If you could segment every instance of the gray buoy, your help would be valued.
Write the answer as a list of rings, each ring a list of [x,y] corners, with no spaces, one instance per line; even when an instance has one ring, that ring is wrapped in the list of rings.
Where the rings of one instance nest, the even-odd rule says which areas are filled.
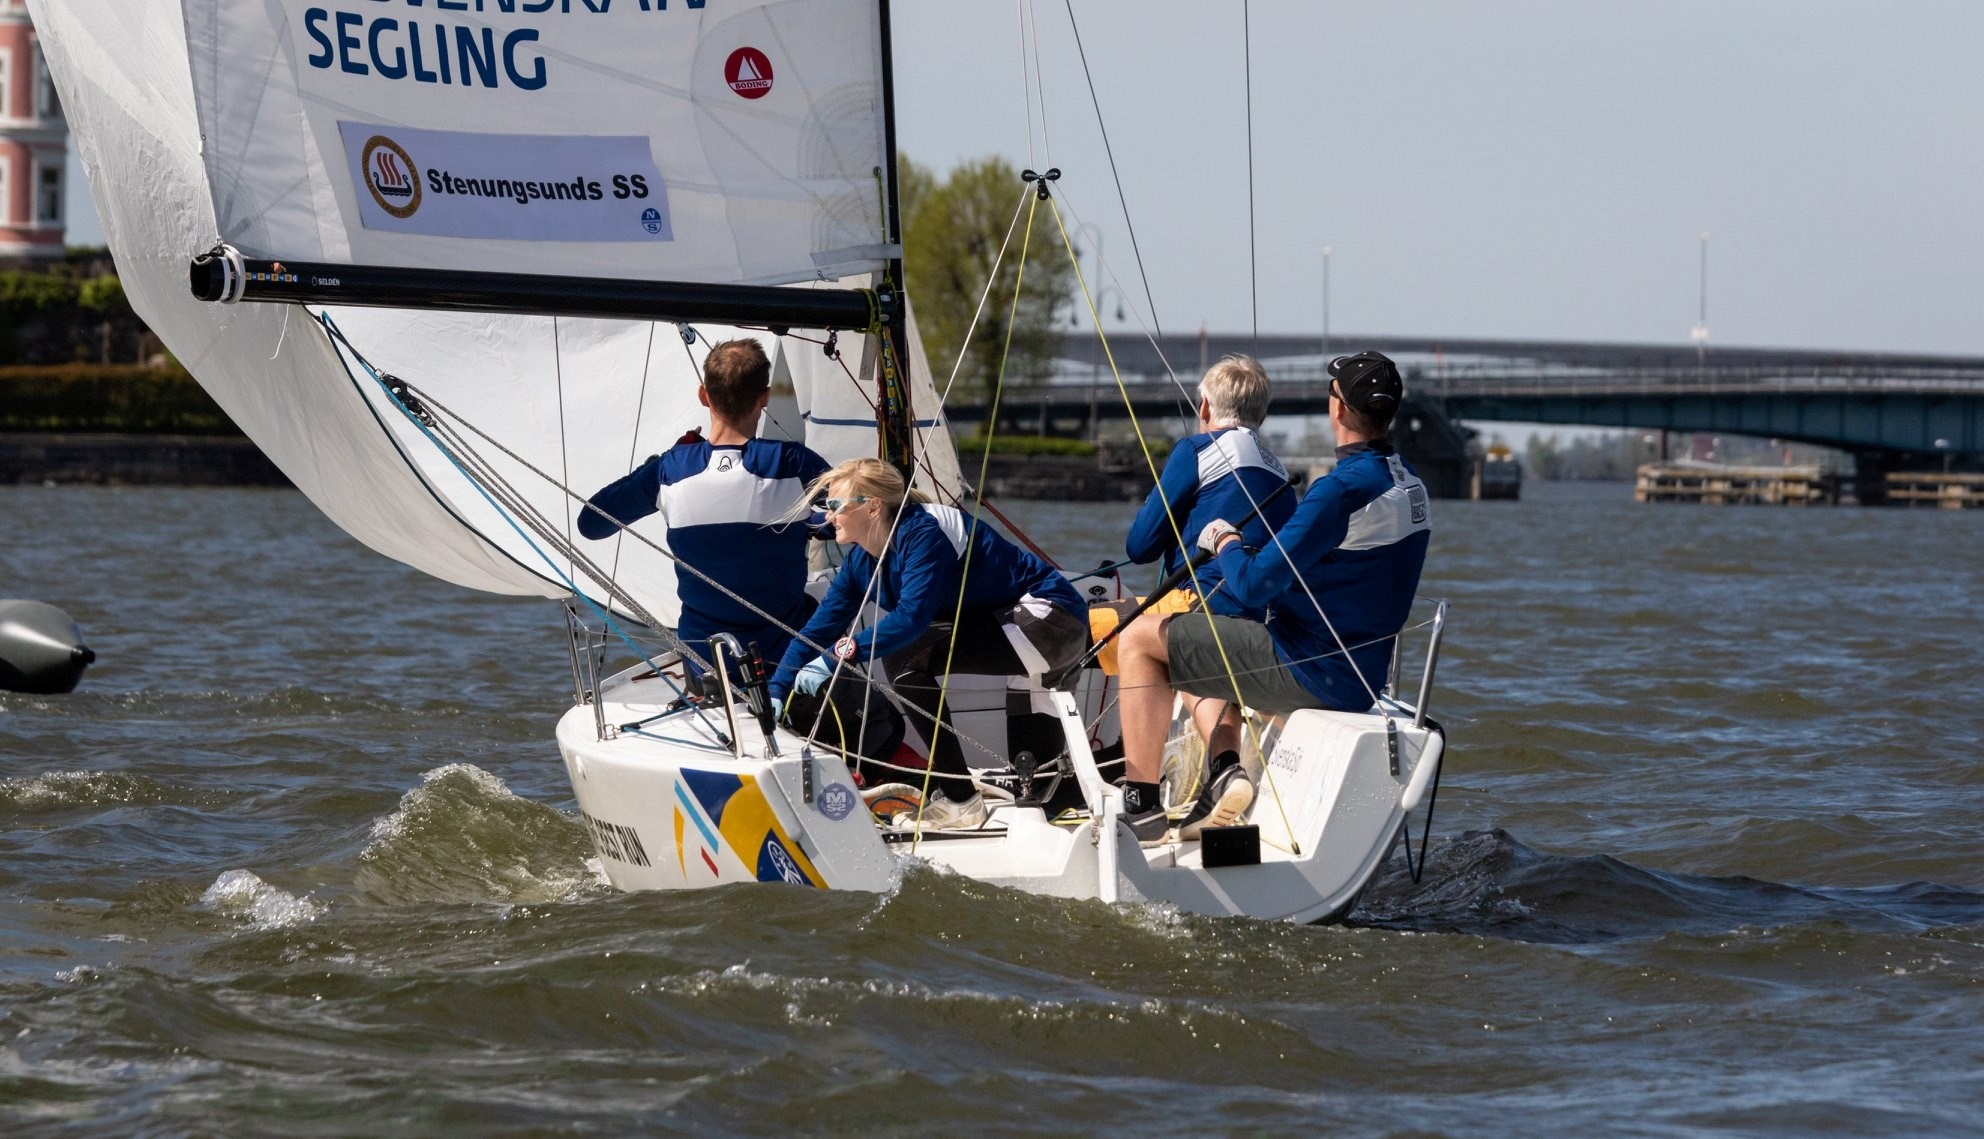
[[[86,667],[95,660],[95,653],[83,644],[81,629],[66,612],[50,604],[25,600],[0,600],[0,689],[35,694],[69,693],[77,686]]]

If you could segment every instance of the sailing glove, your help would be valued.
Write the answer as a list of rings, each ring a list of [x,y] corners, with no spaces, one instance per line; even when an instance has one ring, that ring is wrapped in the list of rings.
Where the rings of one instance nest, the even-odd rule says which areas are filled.
[[[1217,554],[1220,544],[1229,536],[1239,537],[1241,531],[1232,524],[1222,519],[1216,519],[1206,524],[1197,540],[1198,547],[1211,554]]]
[[[797,673],[794,685],[796,691],[809,695],[817,695],[826,684],[831,676],[831,668],[824,656],[816,658]]]

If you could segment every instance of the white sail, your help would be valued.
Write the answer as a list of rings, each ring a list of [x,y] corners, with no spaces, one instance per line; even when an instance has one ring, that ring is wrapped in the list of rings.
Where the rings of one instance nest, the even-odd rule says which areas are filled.
[[[874,339],[842,333],[845,372],[806,338],[701,325],[691,346],[674,324],[381,309],[309,309],[293,305],[215,305],[196,301],[187,288],[187,259],[226,232],[215,212],[246,201],[239,185],[222,192],[210,180],[221,141],[208,137],[206,159],[181,6],[176,0],[69,0],[36,6],[36,19],[121,277],[134,307],[230,416],[336,524],[373,549],[446,581],[491,592],[553,596],[573,587],[603,602],[607,593],[518,519],[541,516],[560,538],[574,531],[578,506],[565,488],[587,495],[707,419],[694,394],[707,344],[745,334],[762,340],[800,390],[808,442],[833,460],[876,453]],[[525,508],[499,505],[396,405],[357,358],[407,380],[456,422],[480,432],[468,441]],[[579,544],[641,606],[668,623],[676,618],[674,568],[663,554],[637,540]],[[919,431],[936,490],[955,494],[956,464],[946,433]],[[911,339],[911,400],[920,421],[937,419],[926,361]],[[641,522],[638,532],[665,546],[665,527],[659,518]],[[357,351],[342,350],[317,321],[325,314]],[[280,210],[245,211],[269,226]],[[281,5],[224,5],[265,13]],[[839,282],[852,288],[873,283],[865,276]]]
[[[326,5],[320,0],[184,0],[187,43],[219,236],[253,258],[675,281],[773,284],[879,270],[889,253],[880,171],[887,167],[879,14],[874,0],[723,0],[718,4],[655,0],[463,0],[458,5],[391,0]]]

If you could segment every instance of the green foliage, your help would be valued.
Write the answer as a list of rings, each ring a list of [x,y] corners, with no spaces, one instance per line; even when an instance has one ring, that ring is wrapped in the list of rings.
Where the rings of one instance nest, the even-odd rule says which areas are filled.
[[[84,280],[78,288],[77,301],[83,308],[106,313],[130,313],[130,307],[120,281],[116,276],[105,275]]]
[[[1014,166],[997,157],[964,163],[944,178],[904,157],[899,160],[899,190],[905,250],[905,286],[916,307],[919,327],[934,370],[941,379],[958,364],[958,381],[952,397],[987,406],[1002,384],[1007,396],[1039,386],[1050,376],[1058,342],[1055,323],[1072,304],[1075,274],[1047,204],[1021,197],[1026,188]],[[989,279],[993,284],[968,345],[964,341]],[[1029,212],[1033,219],[1030,241],[1027,230]],[[1013,231],[1003,261],[999,255]]]
[[[1564,441],[1538,434],[1531,436],[1524,450],[1524,460],[1530,474],[1544,480],[1626,480],[1632,478],[1638,464],[1647,460],[1638,451],[1638,435],[1631,433],[1609,434],[1590,433],[1575,435]]]
[[[0,367],[0,431],[156,433],[235,436],[241,433],[190,375],[177,366],[67,364],[52,366]]]
[[[995,454],[1092,456],[1098,452],[1093,444],[1075,439],[1014,434],[1002,434],[988,438],[982,435],[957,438],[955,442],[961,458],[981,455],[990,443],[990,451]]]

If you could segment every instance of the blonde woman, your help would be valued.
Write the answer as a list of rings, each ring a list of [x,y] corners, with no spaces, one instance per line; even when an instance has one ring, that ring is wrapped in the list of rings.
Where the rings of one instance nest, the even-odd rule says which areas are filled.
[[[1087,606],[1057,568],[956,509],[912,498],[899,472],[880,460],[866,458],[840,463],[812,483],[813,495],[825,494],[825,511],[839,542],[853,546],[814,616],[788,648],[770,684],[773,699],[783,702],[794,689],[817,694],[833,672],[833,661],[809,646],[830,646],[832,657],[855,663],[878,662],[904,700],[921,714],[915,725],[926,740],[935,739],[931,757],[936,791],[925,804],[920,822],[928,829],[969,829],[984,823],[988,813],[945,712],[941,729],[936,725],[940,688],[936,673],[1049,676],[1071,666],[1088,647]],[[873,584],[872,599],[889,613],[871,628],[846,636]]]

